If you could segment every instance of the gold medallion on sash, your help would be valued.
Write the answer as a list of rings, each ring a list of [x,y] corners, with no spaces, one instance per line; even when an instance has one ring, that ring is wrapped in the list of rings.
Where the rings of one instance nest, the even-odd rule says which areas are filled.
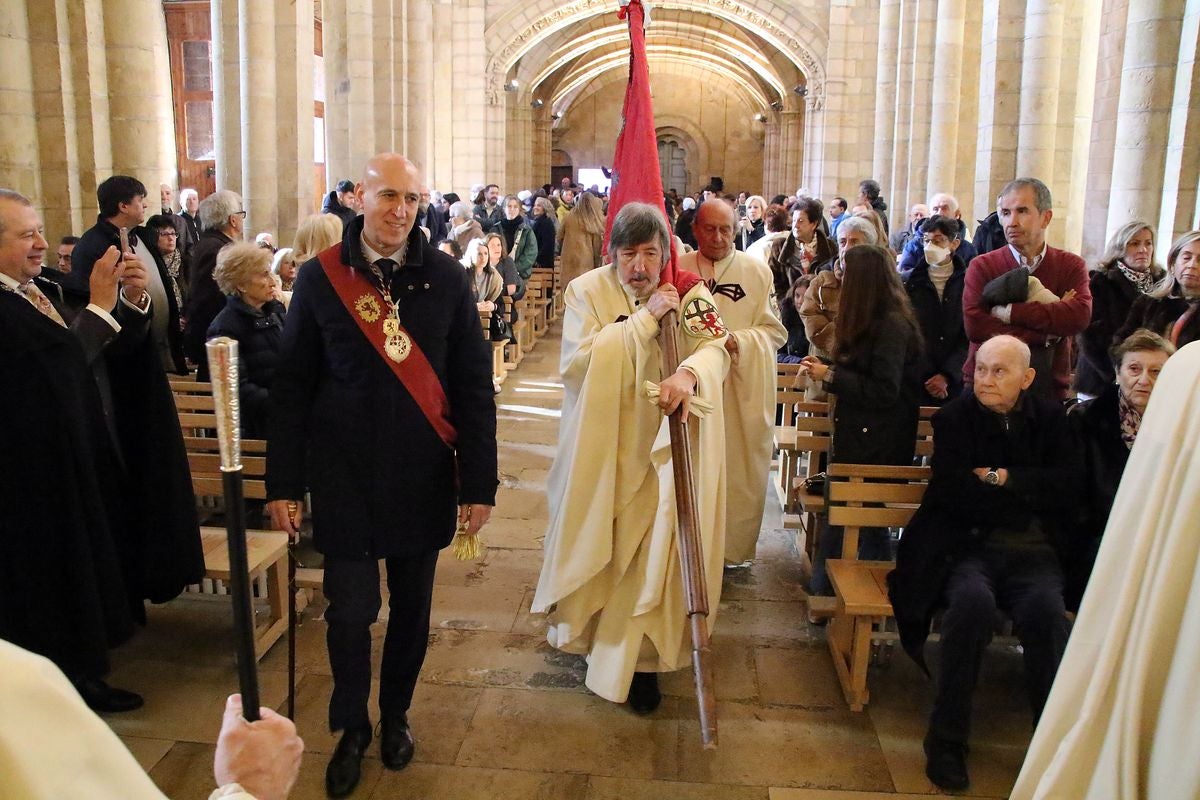
[[[412,350],[412,342],[407,333],[402,328],[394,310],[384,321],[383,327],[386,338],[385,343],[385,351],[388,357],[398,363],[403,362],[408,357]]]

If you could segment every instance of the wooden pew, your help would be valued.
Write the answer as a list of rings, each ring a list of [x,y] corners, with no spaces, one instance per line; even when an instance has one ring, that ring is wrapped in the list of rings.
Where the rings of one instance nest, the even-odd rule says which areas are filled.
[[[288,536],[278,531],[248,530],[247,539],[249,576],[267,602],[268,610],[265,619],[256,622],[255,637],[256,656],[260,659],[287,629],[287,578]],[[223,481],[216,427],[215,402],[211,394],[179,392],[174,397],[185,444],[193,488],[198,502],[214,503],[223,498]],[[225,594],[223,583],[230,579],[226,533],[220,528],[202,527],[200,531],[205,561],[205,580],[215,582],[213,588],[217,594]],[[243,489],[248,500],[265,500],[266,440],[242,439]]]
[[[902,527],[907,525],[923,498],[931,472],[928,467],[919,467],[831,464],[828,469],[829,523],[844,528],[842,558],[826,561],[826,568],[835,593],[835,609],[827,630],[827,640],[845,698],[852,711],[862,711],[869,699],[866,681],[872,635],[877,626],[882,626],[893,613],[887,596],[886,575],[895,565],[890,561],[858,561],[857,556],[860,530],[865,527]]]

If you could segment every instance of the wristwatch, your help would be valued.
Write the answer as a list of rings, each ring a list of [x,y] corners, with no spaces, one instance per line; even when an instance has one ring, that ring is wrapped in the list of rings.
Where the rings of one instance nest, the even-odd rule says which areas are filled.
[[[989,485],[996,486],[1000,484],[1000,477],[998,472],[995,468],[991,468],[984,476],[984,482]]]

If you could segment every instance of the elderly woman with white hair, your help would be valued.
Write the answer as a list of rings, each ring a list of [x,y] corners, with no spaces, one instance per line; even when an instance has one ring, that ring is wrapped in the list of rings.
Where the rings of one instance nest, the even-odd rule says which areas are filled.
[[[242,435],[246,438],[266,438],[269,392],[278,362],[286,309],[280,299],[272,270],[271,252],[251,243],[238,242],[219,251],[213,276],[219,289],[226,297],[226,306],[214,319],[207,332],[208,338],[226,336],[238,341],[238,369]]]
[[[860,217],[852,216],[843,221],[838,227],[838,257],[832,262],[832,268],[818,273],[811,282],[800,309],[800,314],[810,346],[810,354],[825,359],[831,358],[838,304],[844,270],[844,256],[848,249],[861,245],[874,245],[879,243],[875,226],[867,220]]]
[[[447,237],[457,242],[460,247],[465,253],[470,242],[475,239],[483,238],[485,234],[480,223],[473,215],[473,207],[465,201],[457,201],[450,206],[450,226]]]

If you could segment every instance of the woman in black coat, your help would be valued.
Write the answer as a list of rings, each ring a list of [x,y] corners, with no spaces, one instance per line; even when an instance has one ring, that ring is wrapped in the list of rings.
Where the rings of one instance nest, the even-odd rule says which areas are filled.
[[[208,328],[207,338],[225,336],[238,340],[238,369],[241,416],[241,433],[244,438],[266,438],[269,392],[278,363],[285,312],[271,270],[272,255],[269,251],[248,243],[236,243],[225,248],[218,255],[214,276],[220,289],[227,297],[227,303]]]
[[[535,199],[531,215],[527,220],[531,226],[537,242],[537,255],[534,263],[539,267],[553,268],[555,258],[557,227],[557,214],[550,200],[544,197],[539,197]]]
[[[1165,362],[1176,348],[1153,331],[1140,329],[1121,342],[1113,352],[1113,365],[1116,375],[1115,382],[1107,385],[1096,398],[1073,407],[1068,418],[1074,427],[1084,451],[1085,477],[1083,501],[1080,505],[1079,540],[1087,548],[1076,575],[1067,575],[1068,607],[1074,607],[1082,595],[1132,447],[1158,376]]]
[[[894,257],[888,250],[871,244],[848,249],[843,256],[845,269],[839,298],[832,364],[826,364],[813,355],[803,358],[800,373],[824,382],[829,392],[836,396],[830,463],[911,465],[914,454],[921,389],[919,370],[923,347],[920,330],[897,273]],[[826,527],[818,540],[810,593],[828,595],[832,593],[824,567],[825,559],[839,556],[841,549],[841,529]],[[864,529],[860,536],[860,559],[891,560],[890,542],[886,529]]]
[[[963,386],[963,366],[970,346],[963,323],[962,296],[967,264],[957,255],[961,233],[957,220],[935,214],[924,222],[920,235],[924,238],[923,256],[905,279],[905,289],[922,332],[926,349],[920,365],[920,377],[923,383],[922,404],[939,406],[960,394]]]
[[[1090,325],[1079,335],[1077,342],[1079,354],[1075,382],[1076,391],[1089,397],[1095,397],[1103,392],[1115,378],[1110,352],[1135,300],[1149,292],[1163,277],[1163,271],[1152,263],[1155,243],[1153,230],[1148,223],[1134,221],[1125,224],[1114,233],[1097,268],[1089,276],[1089,285],[1092,296],[1092,309]]]

